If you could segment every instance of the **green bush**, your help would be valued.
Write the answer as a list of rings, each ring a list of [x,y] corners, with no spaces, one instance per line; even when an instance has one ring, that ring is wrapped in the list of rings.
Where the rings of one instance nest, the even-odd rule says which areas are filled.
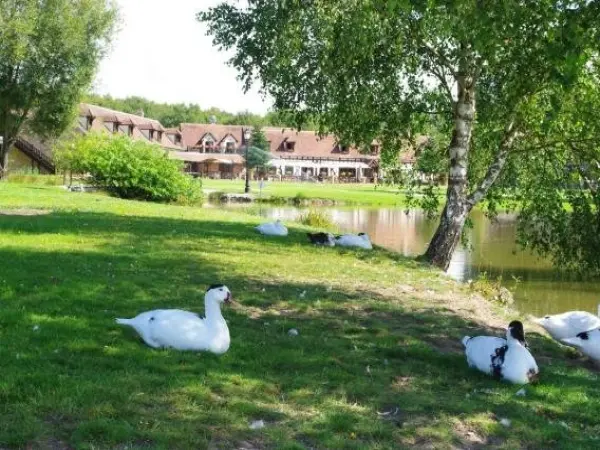
[[[159,146],[130,138],[123,135],[109,135],[97,133],[90,133],[65,143],[55,151],[55,163],[59,169],[89,175],[93,184],[106,190],[111,194],[122,198],[162,202],[180,202],[189,204],[201,200],[201,183],[182,172],[182,162],[169,159],[164,151]]]
[[[312,209],[307,212],[300,215],[298,221],[303,224],[309,226],[316,228],[331,230],[333,229],[337,229],[337,227],[333,222],[330,217],[326,212],[317,210],[316,209]]]

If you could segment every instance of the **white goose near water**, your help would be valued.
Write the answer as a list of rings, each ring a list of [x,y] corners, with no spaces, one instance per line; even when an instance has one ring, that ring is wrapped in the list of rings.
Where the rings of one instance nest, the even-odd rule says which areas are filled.
[[[264,223],[256,227],[257,231],[264,235],[279,236],[288,236],[288,229],[283,225],[279,219],[272,223]]]
[[[564,339],[576,337],[579,334],[593,329],[600,328],[600,317],[585,311],[571,311],[560,314],[554,315],[547,315],[542,318],[537,318],[533,320],[545,329],[555,340],[568,345],[573,345],[564,341]],[[598,307],[598,315],[600,315],[600,304]]]
[[[593,330],[582,332],[573,337],[562,339],[562,342],[568,345],[578,348],[583,354],[587,356],[595,362],[600,363],[600,329],[593,329]]]
[[[537,379],[539,370],[534,358],[528,350],[522,323],[518,321],[513,321],[509,324],[505,339],[491,336],[479,336],[473,337],[465,336],[462,340],[465,349],[468,365],[488,374],[516,384],[525,384]]]
[[[365,233],[359,233],[358,235],[352,234],[346,234],[339,236],[337,236],[335,241],[336,245],[347,247],[356,247],[366,249],[372,249],[372,245],[369,236]]]
[[[227,324],[221,313],[221,303],[231,303],[232,298],[229,289],[223,285],[211,285],[205,293],[205,318],[201,318],[195,313],[177,309],[155,310],[144,312],[131,319],[116,319],[116,323],[130,326],[135,329],[146,344],[154,348],[173,348],[179,350],[208,351],[217,354],[223,354],[228,350],[230,343],[230,336]]]

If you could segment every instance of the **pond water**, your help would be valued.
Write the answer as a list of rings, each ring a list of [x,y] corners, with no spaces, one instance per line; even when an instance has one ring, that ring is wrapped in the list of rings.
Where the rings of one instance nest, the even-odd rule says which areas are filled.
[[[480,212],[473,212],[474,227],[469,231],[472,249],[459,248],[455,253],[448,271],[450,276],[460,281],[472,280],[484,272],[490,278],[502,277],[503,284],[514,292],[516,307],[523,313],[537,315],[549,314],[578,309],[596,313],[600,297],[600,282],[584,282],[571,280],[554,271],[550,262],[522,250],[515,243],[516,223],[514,215],[502,214],[492,222]],[[342,231],[368,233],[374,243],[408,256],[415,256],[423,253],[437,226],[437,220],[428,220],[422,211],[413,210],[406,213],[404,209],[390,208],[323,208]],[[252,205],[261,216],[271,219],[294,220],[302,213],[302,209],[287,206],[279,207]]]

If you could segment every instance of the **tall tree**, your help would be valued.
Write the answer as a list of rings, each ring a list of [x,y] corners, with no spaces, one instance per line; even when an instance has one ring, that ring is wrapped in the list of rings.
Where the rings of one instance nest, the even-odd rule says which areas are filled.
[[[599,1],[563,0],[470,0],[413,2],[404,0],[249,0],[247,7],[224,3],[199,14],[199,20],[207,23],[215,45],[234,52],[231,62],[238,70],[247,89],[257,78],[263,91],[274,98],[276,107],[294,115],[298,127],[308,118],[316,120],[321,132],[334,132],[343,141],[366,147],[376,138],[382,142],[383,159],[393,161],[403,140],[412,140],[433,115],[449,123],[451,130],[447,152],[448,166],[448,187],[439,225],[425,254],[426,259],[442,268],[447,268],[469,214],[475,205],[498,194],[493,187],[507,175],[507,169],[526,171],[521,159],[512,155],[549,148],[550,138],[556,138],[568,149],[573,141],[590,150],[580,139],[579,130],[572,127],[562,135],[545,133],[551,123],[560,122],[555,103],[590,75],[590,63],[598,54]],[[596,134],[588,143],[598,142]]]
[[[41,136],[50,136],[58,134],[71,124],[75,114],[75,106],[92,81],[96,68],[109,42],[116,16],[116,9],[104,0],[0,0],[0,134],[5,141],[0,150],[0,179],[6,169],[8,151],[24,126]]]
[[[252,131],[250,141],[251,145],[260,149],[266,152],[270,152],[270,145],[265,134],[262,130],[260,126],[255,126]]]

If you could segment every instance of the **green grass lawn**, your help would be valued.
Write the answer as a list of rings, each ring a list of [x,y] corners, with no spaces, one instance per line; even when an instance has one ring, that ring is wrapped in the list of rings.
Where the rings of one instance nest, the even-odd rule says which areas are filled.
[[[404,204],[406,200],[405,196],[397,187],[371,184],[337,184],[315,183],[265,182],[265,187],[262,192],[263,198],[275,197],[289,199],[299,196],[306,199],[323,199],[346,203],[346,204],[391,206]],[[228,193],[244,193],[244,180],[219,180],[203,179],[203,188]],[[251,186],[251,191],[254,195],[259,196],[259,182],[252,181]]]
[[[172,449],[233,448],[319,449],[478,448],[598,448],[600,391],[597,372],[543,335],[531,331],[528,338],[541,369],[541,384],[526,388],[526,397],[515,396],[519,387],[503,384],[467,368],[459,340],[464,334],[503,333],[497,327],[518,315],[498,309],[437,272],[383,250],[369,252],[309,246],[300,225],[291,223],[289,238],[265,238],[252,229],[260,218],[235,212],[129,202],[100,195],[72,193],[52,187],[5,184],[0,184],[0,357],[0,448]],[[223,356],[150,349],[129,329],[115,324],[114,317],[129,317],[147,309],[177,307],[202,312],[204,291],[210,283],[226,283],[239,303],[224,311],[232,336],[231,350]],[[251,431],[250,422],[263,419],[265,428]],[[49,214],[28,216],[36,207],[50,210]],[[499,418],[509,418],[511,427],[502,427]],[[286,331],[297,327],[299,335],[291,338]]]

